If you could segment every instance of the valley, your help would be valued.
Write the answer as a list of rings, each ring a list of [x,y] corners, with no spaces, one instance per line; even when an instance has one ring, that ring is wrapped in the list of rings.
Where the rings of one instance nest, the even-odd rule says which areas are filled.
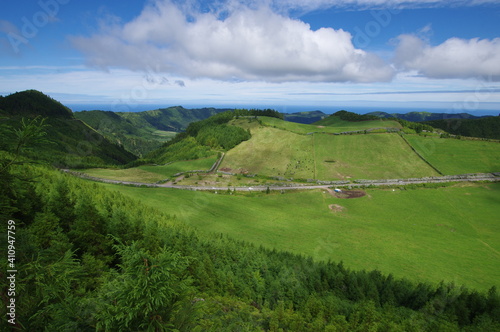
[[[32,330],[127,330],[130,323],[139,331],[145,326],[177,326],[179,331],[238,330],[250,331],[403,330],[427,331],[492,330],[498,329],[500,244],[499,239],[500,155],[499,140],[456,136],[425,124],[340,111],[329,116],[304,112],[291,118],[308,123],[292,123],[275,110],[232,110],[168,108],[132,114],[97,111],[74,114],[60,103],[37,91],[31,90],[0,98],[1,132],[3,139],[0,145],[0,216],[16,226],[16,249],[20,254],[14,265],[19,271],[18,318]]]

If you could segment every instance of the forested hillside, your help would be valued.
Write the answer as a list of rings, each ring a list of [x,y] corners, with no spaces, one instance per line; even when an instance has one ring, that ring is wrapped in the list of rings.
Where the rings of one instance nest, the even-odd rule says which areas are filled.
[[[243,141],[250,139],[251,135],[249,131],[237,126],[229,126],[228,122],[237,117],[250,117],[267,116],[282,119],[283,115],[276,111],[270,109],[262,110],[257,110],[238,109],[217,114],[205,120],[190,123],[185,132],[177,134],[172,140],[168,142],[162,147],[145,156],[144,160],[137,162],[142,163],[154,162],[159,164],[181,160],[204,158],[213,155],[222,150],[226,151],[233,148]]]
[[[125,119],[116,113],[109,111],[99,111],[83,111],[75,113],[75,117],[83,121],[114,143],[121,144],[127,150],[140,157],[149,152],[160,147],[165,142],[175,135],[174,133],[164,132],[159,131],[155,128],[147,123],[139,126],[132,124],[130,120]]]
[[[19,154],[0,152],[0,217],[6,230],[8,223],[15,226],[16,277],[15,302],[15,326],[9,325],[7,312],[9,281],[1,271],[0,286],[2,290],[1,329],[64,331],[94,330],[109,331],[137,330],[172,331],[396,331],[406,330],[417,331],[494,331],[500,329],[500,298],[495,288],[484,294],[451,284],[430,285],[423,283],[416,284],[374,271],[351,271],[338,262],[315,262],[310,258],[259,248],[221,236],[202,235],[178,222],[175,216],[163,214],[140,203],[104,189],[97,184],[74,178],[46,166],[31,165]],[[41,130],[23,135],[33,142],[44,136]],[[7,266],[7,254],[0,257],[1,266]],[[2,236],[1,248],[7,248],[6,237]]]
[[[425,122],[425,124],[444,130],[451,134],[472,137],[476,137],[492,139],[500,139],[500,116],[495,117],[487,117],[476,119],[449,119],[429,121]]]
[[[198,109],[186,109],[180,106],[141,112],[121,112],[101,111],[100,110],[75,112],[75,117],[84,121],[103,135],[112,141],[122,145],[129,151],[141,157],[158,148],[167,141],[174,136],[176,132],[184,131],[190,123],[206,119],[216,114],[226,111],[225,109],[204,108]]]
[[[13,130],[7,130],[1,135],[7,150],[16,149],[15,141],[18,137],[17,131],[22,127],[23,119],[25,124],[30,122],[41,123],[42,119],[45,126],[46,142],[37,146],[36,150],[26,152],[30,157],[48,162],[58,167],[70,167],[74,168],[85,167],[93,167],[107,165],[120,165],[128,163],[136,159],[135,155],[125,150],[122,146],[112,143],[85,123],[80,120],[75,119],[71,111],[60,103],[38,91],[30,90],[0,98],[0,115],[2,123],[10,126]]]
[[[418,112],[398,113],[376,112],[371,112],[366,115],[373,115],[382,118],[396,118],[401,119],[407,121],[415,122],[430,121],[446,119],[474,119],[479,118],[467,113],[444,113]]]

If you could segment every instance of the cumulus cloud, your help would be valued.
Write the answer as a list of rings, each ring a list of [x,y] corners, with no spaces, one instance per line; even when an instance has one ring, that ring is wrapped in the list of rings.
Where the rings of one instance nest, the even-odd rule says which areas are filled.
[[[493,81],[500,81],[500,38],[496,38],[492,40],[475,38],[470,40],[455,38],[450,38],[441,44],[436,46],[432,46],[427,42],[416,36],[412,35],[402,35],[398,37],[399,44],[396,50],[395,61],[396,65],[402,70],[416,70],[420,74],[432,78],[480,78]]]
[[[123,67],[135,70],[158,71],[195,78],[202,77],[223,80],[262,80],[272,82],[301,81],[334,82],[369,82],[390,80],[394,74],[393,69],[376,55],[355,48],[352,43],[352,36],[349,32],[325,28],[313,31],[308,24],[276,13],[267,6],[227,6],[225,11],[197,11],[187,10],[169,1],[157,1],[148,5],[137,18],[125,24],[108,26],[99,33],[90,37],[72,37],[73,45],[86,55],[89,64],[102,68]]]

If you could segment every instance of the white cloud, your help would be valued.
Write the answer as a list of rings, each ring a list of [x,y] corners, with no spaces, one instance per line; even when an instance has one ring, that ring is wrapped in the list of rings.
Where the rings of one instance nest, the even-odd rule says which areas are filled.
[[[389,81],[394,75],[393,69],[377,56],[356,48],[352,45],[352,36],[349,32],[325,28],[313,31],[308,24],[275,13],[266,6],[251,9],[247,6],[232,6],[220,19],[220,12],[199,13],[187,13],[169,1],[157,1],[147,6],[139,16],[131,22],[106,28],[99,34],[89,37],[73,37],[72,41],[75,47],[85,54],[89,64],[102,68],[121,67],[137,70],[158,71],[195,78],[202,77],[223,80],[251,81],[258,80],[273,82],[300,81],[325,82],[362,82]]]
[[[492,81],[500,81],[500,38],[496,38],[492,40],[475,38],[467,40],[456,38],[450,38],[441,44],[436,46],[432,46],[427,42],[413,35],[402,35],[398,37],[399,44],[396,50],[395,63],[403,70],[416,70],[420,74],[430,78],[480,78]]]

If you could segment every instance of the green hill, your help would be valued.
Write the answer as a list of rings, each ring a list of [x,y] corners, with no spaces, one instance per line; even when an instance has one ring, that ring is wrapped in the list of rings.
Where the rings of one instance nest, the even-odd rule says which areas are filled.
[[[25,91],[19,92],[6,96],[0,96],[0,115],[5,115],[11,117],[33,117],[38,116],[54,118],[69,119],[73,119],[73,115],[71,110],[57,101],[42,93],[36,90],[27,90]]]
[[[153,150],[158,148],[164,143],[171,139],[176,134],[173,132],[161,131],[146,122],[139,124],[134,124],[129,120],[113,112],[96,110],[94,111],[83,111],[75,113],[75,117],[83,121],[88,124],[111,141],[121,145],[127,150],[140,157]]]
[[[313,123],[321,120],[328,116],[328,115],[319,110],[317,111],[298,112],[292,113],[285,113],[284,116],[284,120],[292,122],[300,123],[305,124],[311,124]]]
[[[471,137],[475,137],[493,139],[500,139],[500,115],[495,117],[486,117],[475,119],[452,119],[448,118],[439,120],[427,121],[424,123],[443,130],[451,134]]]
[[[1,114],[4,118],[3,123],[18,129],[21,125],[21,118],[27,118],[44,117],[48,126],[46,138],[49,142],[28,153],[28,157],[47,161],[59,167],[88,167],[110,165],[120,165],[128,163],[136,159],[136,156],[129,152],[119,145],[112,143],[84,122],[75,118],[70,110],[60,103],[38,91],[28,90],[0,98],[0,104]],[[8,141],[13,139],[12,134],[4,139]]]
[[[180,106],[166,108],[142,112],[117,112],[118,115],[127,120],[136,127],[145,127],[149,126],[157,129],[158,130],[180,132],[185,130],[190,123],[206,119],[216,114],[227,111],[229,109],[202,108],[200,109],[186,109]]]
[[[371,112],[366,115],[372,116],[376,116],[380,118],[396,118],[408,121],[415,122],[429,121],[447,119],[474,119],[479,118],[467,113],[443,113],[421,112],[395,113],[379,112]]]
[[[196,109],[186,109],[180,106],[141,112],[119,112],[101,111],[100,110],[75,112],[75,117],[84,121],[103,135],[112,141],[123,146],[127,150],[141,157],[158,148],[173,137],[178,132],[184,131],[190,123],[203,120],[226,110],[222,109],[206,108]]]
[[[298,179],[338,180],[352,178],[365,179],[414,177],[433,176],[437,174],[431,167],[418,157],[398,134],[392,133],[345,135],[335,135],[328,133],[300,134],[313,126],[282,122],[283,126],[269,126],[267,119],[263,119],[263,125],[255,125],[250,129],[252,137],[226,153],[224,160],[220,168],[235,173],[246,173]],[[244,126],[246,119],[234,120],[233,125]],[[284,129],[285,125],[289,127],[293,126],[292,131]],[[280,123],[274,120],[270,123]]]

